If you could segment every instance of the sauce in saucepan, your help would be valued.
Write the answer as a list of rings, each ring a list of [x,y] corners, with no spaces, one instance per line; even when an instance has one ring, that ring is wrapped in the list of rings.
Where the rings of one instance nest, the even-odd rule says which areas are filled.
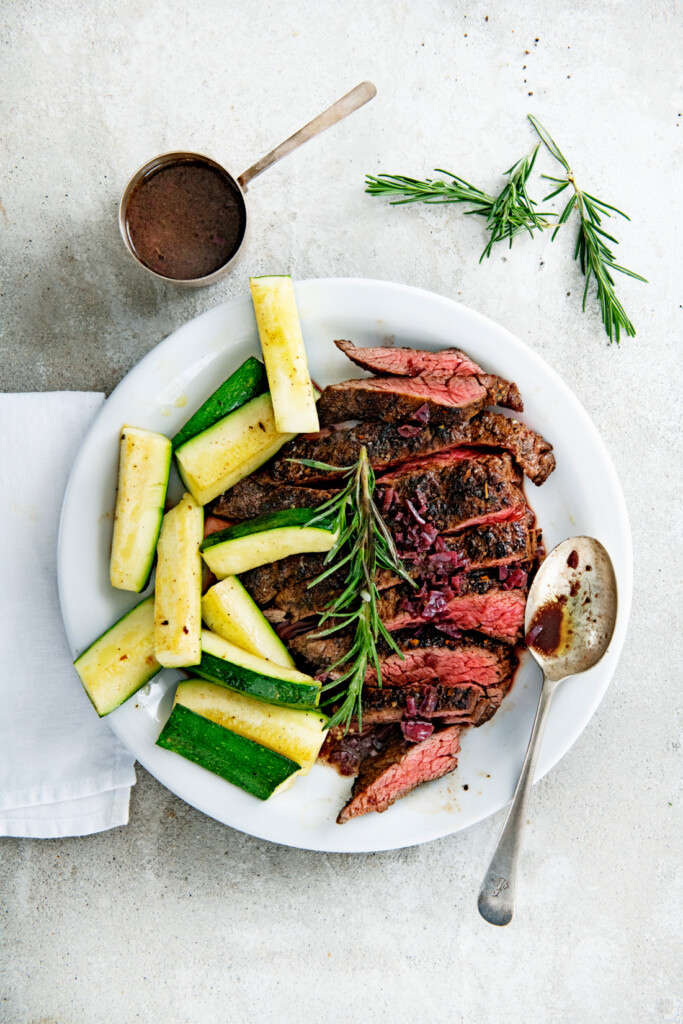
[[[133,191],[125,209],[126,226],[131,245],[139,259],[154,272],[174,280],[193,280],[208,276],[222,267],[235,254],[243,239],[246,227],[245,204],[241,193],[229,177],[211,164],[200,160],[187,159],[162,166],[146,176]]]

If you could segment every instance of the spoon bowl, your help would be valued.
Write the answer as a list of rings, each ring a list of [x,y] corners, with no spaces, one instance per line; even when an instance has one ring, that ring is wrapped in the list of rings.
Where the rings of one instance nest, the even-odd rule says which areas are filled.
[[[530,652],[542,669],[547,680],[557,681],[590,669],[603,657],[614,631],[617,611],[617,583],[612,562],[604,546],[595,538],[579,536],[563,541],[545,559],[536,576],[528,597],[525,616],[525,632]]]

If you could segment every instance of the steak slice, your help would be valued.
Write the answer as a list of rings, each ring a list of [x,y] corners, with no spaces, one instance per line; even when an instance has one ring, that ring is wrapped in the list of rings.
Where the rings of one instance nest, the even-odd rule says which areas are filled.
[[[468,355],[455,347],[434,352],[409,348],[392,348],[388,347],[362,348],[356,347],[353,342],[346,340],[335,340],[335,344],[353,363],[374,374],[414,377],[427,375],[440,379],[447,379],[454,375],[469,376],[482,372],[482,368],[472,361]]]
[[[292,554],[273,563],[266,564],[240,574],[240,581],[256,603],[262,606],[269,604],[281,590],[312,579],[324,571],[325,553]]]
[[[497,684],[515,669],[517,661],[510,645],[474,636],[455,639],[432,627],[426,627],[416,636],[407,631],[396,633],[393,637],[404,657],[393,653],[383,640],[378,644],[382,682],[384,687],[397,687],[437,682],[446,688],[471,681],[485,688]],[[345,655],[351,647],[352,638],[348,632],[340,632],[324,637],[316,637],[316,629],[292,639],[289,646],[292,653],[304,660],[313,672],[321,673]],[[371,667],[366,674],[367,684],[376,685],[376,673]]]
[[[486,405],[502,405],[521,411],[523,404],[516,385],[492,375],[480,374],[476,376],[461,377],[456,375],[445,381],[430,377],[392,377],[356,379],[325,387],[317,405],[320,422],[323,426],[354,419],[388,422],[405,422],[426,404],[430,414],[430,422],[453,424],[465,422]]]
[[[490,569],[519,562],[526,563],[533,561],[536,556],[540,532],[535,529],[535,516],[528,508],[517,521],[497,522],[473,526],[455,533],[437,538],[436,545],[425,553],[402,550],[401,556],[411,576],[418,579],[433,577],[437,568],[445,561],[444,554],[452,557],[471,571]]]
[[[509,645],[489,640],[476,639],[458,640],[447,636],[435,629],[427,628],[422,635],[399,641],[398,645],[403,656],[392,653],[380,660],[382,687],[401,688],[413,685],[439,683],[443,688],[473,682],[486,689],[496,685],[511,675],[517,664],[517,659]],[[376,672],[371,668],[366,674],[366,680],[369,685],[376,685]]]
[[[364,687],[362,699],[362,725],[364,730],[369,726],[382,725],[418,717],[422,720],[439,721],[446,719],[452,724],[458,723],[464,726],[477,726],[491,718],[500,705],[511,684],[511,677],[486,690],[474,683],[450,687],[429,684],[395,688]]]
[[[380,617],[389,632],[427,624],[450,624],[463,631],[476,631],[508,643],[514,643],[522,637],[526,599],[526,591],[518,589],[490,589],[483,593],[472,592],[448,597],[436,591],[431,594],[427,606],[414,600],[414,593],[406,584],[384,591],[380,596],[378,607]]]
[[[383,812],[396,801],[424,782],[440,778],[457,768],[457,754],[459,750],[459,727],[452,726],[433,734],[421,743],[410,743],[402,736],[393,738],[375,758],[365,757],[361,763],[359,773],[354,782],[350,799],[338,815],[337,822],[341,824],[370,811]]]
[[[444,551],[451,552],[461,564],[467,563],[471,571],[494,568],[518,562],[529,563],[536,557],[538,532],[534,527],[535,517],[529,509],[519,521],[496,523],[472,527],[439,539]],[[264,606],[270,603],[279,592],[315,578],[324,570],[324,554],[297,554],[243,573],[239,578],[257,604]],[[413,578],[432,577],[443,560],[443,553],[431,550],[425,553],[403,551],[404,564]],[[383,570],[377,583],[382,587],[400,584],[399,578]],[[324,580],[319,586],[326,586]]]
[[[225,516],[236,519],[248,519],[265,514],[292,508],[316,507],[330,498],[333,492],[314,488],[294,486],[273,480],[268,473],[257,473],[244,478],[209,504],[207,508],[213,516]]]
[[[345,585],[347,577],[346,567],[342,568],[311,587],[309,579],[280,590],[275,596],[273,601],[274,607],[280,609],[295,621],[306,616],[322,613],[331,601],[340,594]],[[501,585],[496,574],[488,572],[474,572],[467,574],[463,573],[434,581],[431,585],[432,592],[427,585],[417,593],[404,584],[400,586],[401,594],[409,593],[415,600],[424,598],[432,606],[434,602],[432,595],[434,587],[445,594],[450,594],[453,588],[461,596],[469,594],[483,594],[492,589],[499,589]],[[379,590],[399,589],[400,579],[390,570],[379,569],[375,577],[375,583]],[[526,585],[527,575],[524,570],[520,575],[519,585]],[[439,557],[436,553],[433,558]]]
[[[384,512],[391,524],[398,547],[412,547],[408,533],[415,533],[410,528],[425,521],[440,533],[454,532],[475,525],[519,520],[526,514],[527,508],[520,484],[521,476],[509,453],[494,454],[482,453],[475,449],[457,448],[405,464],[379,478],[378,485],[392,487],[391,506]]]
[[[467,422],[450,426],[428,423],[416,424],[417,434],[404,438],[398,424],[375,422],[360,423],[333,430],[325,428],[316,435],[300,435],[285,445],[268,465],[272,479],[292,484],[305,485],[333,480],[334,474],[290,461],[294,459],[309,459],[341,467],[351,465],[357,461],[362,446],[366,447],[370,463],[377,472],[404,462],[431,455],[456,446],[469,445],[503,448],[511,452],[525,474],[536,484],[544,482],[555,467],[552,447],[543,437],[517,421],[495,412],[482,411]]]
[[[554,470],[556,464],[552,445],[540,435],[515,419],[485,409],[468,423],[462,443],[469,445],[482,445],[502,448],[510,452],[526,476],[537,485],[542,484]]]
[[[273,602],[275,607],[287,613],[292,619],[297,620],[309,615],[322,613],[331,600],[340,594],[344,587],[347,577],[347,568],[343,567],[315,585],[309,587],[311,580],[306,580],[284,588],[275,595]],[[392,571],[380,570],[374,578],[379,590],[395,586],[400,580]]]

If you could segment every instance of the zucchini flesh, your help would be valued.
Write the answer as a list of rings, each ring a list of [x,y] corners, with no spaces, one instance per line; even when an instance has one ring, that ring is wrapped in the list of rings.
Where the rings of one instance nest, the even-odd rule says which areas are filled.
[[[251,400],[178,448],[175,453],[179,471],[185,485],[200,505],[206,504],[258,468],[278,451],[294,434],[277,432],[270,394],[266,393]]]
[[[161,670],[161,665],[155,656],[154,645],[154,595],[140,602],[117,621],[74,661],[74,666],[80,678],[87,695],[100,716],[107,715],[130,697]]]
[[[180,704],[176,704],[157,741],[158,745],[182,756],[245,790],[257,798],[265,800],[288,785],[301,768],[297,763],[274,751],[264,747],[201,716]]]
[[[237,578],[229,576],[210,588],[202,599],[202,618],[211,631],[245,651],[284,667],[294,669],[295,665],[291,655],[259,608]]]
[[[145,588],[151,571],[161,524],[169,477],[171,456],[171,442],[163,435],[147,430],[126,425],[122,428],[120,438],[118,482],[110,563],[110,583],[117,589],[139,592]]]
[[[286,668],[244,651],[208,630],[202,630],[202,654],[200,663],[193,670],[195,674],[206,680],[244,693],[262,701],[298,708],[315,708],[319,702],[321,685],[319,681],[294,669]]]
[[[250,279],[250,287],[274,410],[276,428],[283,432],[314,432],[319,430],[319,422],[292,282],[290,276],[264,276]]]
[[[254,357],[250,357],[211,395],[173,438],[171,443],[174,451],[193,437],[210,427],[240,406],[268,390],[267,378],[264,365]]]
[[[183,667],[197,664],[201,657],[201,600],[202,566],[199,548],[203,534],[203,510],[187,492],[177,506],[165,514],[158,545],[158,560],[155,585],[154,638],[156,657],[162,665],[169,667]]]
[[[216,723],[291,759],[301,766],[301,775],[307,774],[315,761],[326,736],[327,716],[317,711],[296,710],[263,703],[244,695],[201,680],[194,679],[178,684],[175,702]]]
[[[220,579],[284,558],[292,554],[330,551],[337,537],[323,520],[314,527],[307,527],[306,523],[318,515],[317,509],[289,509],[259,517],[215,533],[206,538],[202,545],[202,554],[211,571]]]

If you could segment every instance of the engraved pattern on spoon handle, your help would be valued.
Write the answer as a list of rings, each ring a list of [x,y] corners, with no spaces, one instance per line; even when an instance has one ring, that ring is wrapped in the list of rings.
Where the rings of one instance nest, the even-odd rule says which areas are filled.
[[[489,923],[500,926],[507,925],[513,917],[518,860],[520,855],[528,801],[545,725],[552,699],[557,683],[544,680],[527,750],[512,802],[494,853],[479,893],[478,906],[480,913]]]
[[[238,181],[244,192],[249,182],[273,164],[319,133],[338,122],[372,99],[376,94],[376,89],[373,83],[365,81],[355,87],[289,138],[261,158],[238,177]]]

